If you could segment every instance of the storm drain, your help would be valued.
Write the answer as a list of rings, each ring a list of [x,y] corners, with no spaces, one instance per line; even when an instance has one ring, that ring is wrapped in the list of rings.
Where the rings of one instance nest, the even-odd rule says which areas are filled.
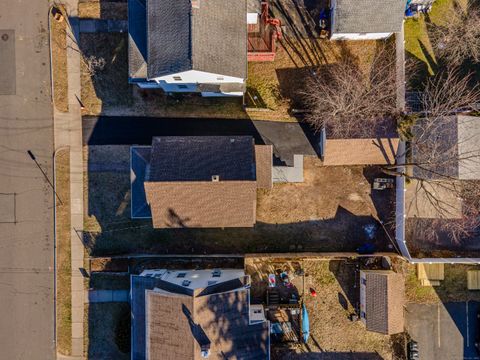
[[[16,91],[16,75],[15,52],[15,30],[0,30],[0,95],[15,95]]]

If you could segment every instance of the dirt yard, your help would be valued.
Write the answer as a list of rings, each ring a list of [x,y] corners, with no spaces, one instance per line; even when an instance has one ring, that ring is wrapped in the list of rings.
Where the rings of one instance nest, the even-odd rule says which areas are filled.
[[[353,322],[348,319],[358,305],[359,300],[358,275],[355,270],[355,262],[351,260],[307,260],[289,261],[282,259],[247,258],[245,262],[246,272],[252,277],[252,292],[259,288],[265,288],[269,273],[274,273],[277,269],[288,270],[290,275],[300,268],[305,271],[305,294],[303,298],[309,313],[311,334],[307,345],[295,350],[290,350],[272,347],[272,359],[334,359],[395,360],[400,358],[401,336],[390,337],[367,331],[361,322]],[[313,288],[318,293],[317,297],[312,297],[309,293],[309,288]],[[299,284],[304,282],[296,275],[291,282]],[[297,286],[302,294],[301,287]]]
[[[98,256],[135,252],[182,253],[234,253],[308,251],[355,251],[366,239],[363,229],[364,225],[375,223],[377,217],[383,218],[390,213],[392,204],[388,201],[390,193],[375,194],[371,197],[369,181],[376,168],[326,168],[313,158],[307,158],[305,165],[305,184],[275,184],[272,190],[259,193],[257,204],[257,223],[254,228],[208,229],[153,229],[150,220],[130,220],[130,209],[129,146],[91,146],[84,149],[85,165],[84,187],[85,193],[85,240],[90,254]],[[389,244],[380,228],[375,242],[379,250],[387,250]]]

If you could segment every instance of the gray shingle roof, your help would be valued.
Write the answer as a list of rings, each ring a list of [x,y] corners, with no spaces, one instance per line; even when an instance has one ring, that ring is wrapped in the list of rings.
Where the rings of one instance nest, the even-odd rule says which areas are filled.
[[[134,79],[143,79],[147,77],[147,43],[146,20],[146,0],[128,0],[128,27],[129,33],[128,50],[129,72],[129,78]]]
[[[413,133],[417,140],[412,145],[412,153],[414,161],[422,165],[425,170],[417,166],[414,167],[414,175],[418,178],[436,180],[447,176],[464,180],[476,180],[480,179],[480,117],[459,115],[455,116],[447,116],[439,119],[432,125],[422,126],[422,119],[418,120],[419,126],[413,127]]]
[[[131,167],[130,171],[131,177],[131,218],[151,218],[151,210],[146,200],[146,197],[144,185],[145,178],[149,167],[151,148],[150,146],[131,146]]]
[[[336,0],[336,5],[334,9],[332,29],[332,33],[388,33],[400,31],[404,15],[406,4],[406,0]]]
[[[404,280],[401,274],[395,273],[392,271],[366,271],[366,324],[367,330],[387,334],[393,334],[403,332],[404,328],[403,308],[404,302]]]
[[[464,180],[480,180],[480,117],[457,115],[458,151],[459,162],[458,167],[459,179]]]
[[[146,37],[148,53],[147,66],[148,79],[189,70],[195,70],[236,77],[246,78],[247,60],[247,35],[246,12],[246,0],[198,0],[199,8],[192,8],[190,0],[147,0],[147,33]],[[136,32],[135,24],[140,28],[141,24],[129,19],[129,25],[135,26],[129,31]],[[135,16],[134,12],[129,10],[129,15]],[[134,2],[139,0],[129,0],[129,5]],[[135,47],[130,50],[135,53]],[[135,54],[131,57],[136,60]]]
[[[153,137],[150,163],[151,167],[148,182],[159,181],[165,182],[170,181],[212,181],[212,175],[218,175],[220,181],[233,180],[255,180],[255,166],[253,138],[249,136],[194,136],[190,137]]]

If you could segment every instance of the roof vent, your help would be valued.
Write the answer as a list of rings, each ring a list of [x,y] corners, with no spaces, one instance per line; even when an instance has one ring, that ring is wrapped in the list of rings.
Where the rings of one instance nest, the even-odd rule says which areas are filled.
[[[188,287],[191,283],[191,281],[189,280],[183,280],[182,285],[183,286]]]
[[[218,175],[212,175],[212,182],[219,182],[220,180],[220,176]]]

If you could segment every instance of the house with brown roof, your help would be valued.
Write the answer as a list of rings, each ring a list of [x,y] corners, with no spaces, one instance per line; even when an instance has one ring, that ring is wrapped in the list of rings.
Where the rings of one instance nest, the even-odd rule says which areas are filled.
[[[272,170],[273,154],[271,145],[255,145],[252,136],[195,136],[191,137],[154,137],[151,147],[131,147],[132,218],[147,218],[151,217],[155,228],[189,227],[194,228],[252,227],[256,220],[256,208],[257,188],[272,188]]]
[[[270,358],[270,350],[269,323],[261,313],[253,312],[250,303],[250,278],[244,274],[243,270],[229,269],[199,270],[175,270],[160,269],[156,270],[146,270],[139,275],[131,275],[132,349],[131,360],[164,360],[227,359],[261,360]]]
[[[404,331],[404,315],[403,311],[405,286],[403,276],[390,270],[362,270],[360,273],[360,316],[361,320],[365,325],[367,330],[389,335],[399,333]]]

